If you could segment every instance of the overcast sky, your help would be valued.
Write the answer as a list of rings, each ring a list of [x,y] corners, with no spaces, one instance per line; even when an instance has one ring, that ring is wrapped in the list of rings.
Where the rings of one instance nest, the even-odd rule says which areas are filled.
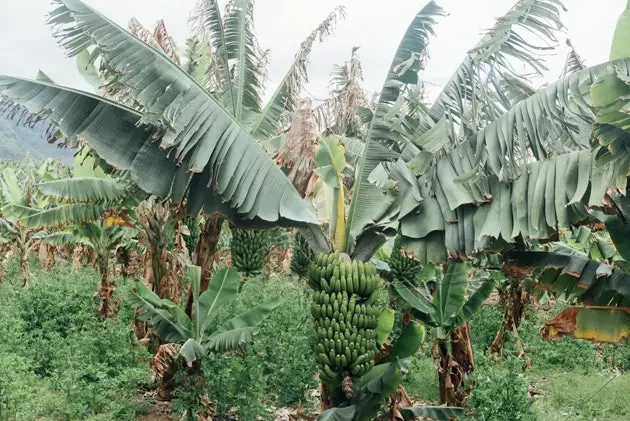
[[[395,49],[410,20],[424,4],[425,0],[256,0],[256,30],[261,46],[271,50],[268,89],[271,93],[291,62],[293,56],[301,41],[336,5],[346,5],[347,17],[339,25],[335,36],[323,44],[316,47],[311,58],[309,93],[317,98],[326,97],[328,79],[333,64],[341,64],[348,59],[353,46],[360,46],[359,55],[364,67],[365,89],[379,91]],[[33,78],[39,68],[47,73],[58,83],[78,88],[89,89],[75,70],[73,60],[65,59],[63,51],[57,46],[45,21],[45,16],[52,8],[49,0],[0,0],[0,74]],[[465,54],[478,40],[482,31],[492,25],[495,18],[505,13],[515,1],[508,0],[437,0],[449,15],[441,19],[437,29],[437,36],[431,42],[429,67],[421,76],[430,86],[438,86],[446,81]],[[576,48],[590,66],[607,60],[616,21],[625,4],[626,0],[567,0],[568,11],[564,17],[568,35]],[[181,47],[188,32],[188,19],[195,0],[87,0],[88,3],[125,28],[130,17],[135,17],[146,26],[152,27],[158,19],[164,18],[170,33]],[[565,52],[548,59],[549,80],[556,78],[561,71]]]

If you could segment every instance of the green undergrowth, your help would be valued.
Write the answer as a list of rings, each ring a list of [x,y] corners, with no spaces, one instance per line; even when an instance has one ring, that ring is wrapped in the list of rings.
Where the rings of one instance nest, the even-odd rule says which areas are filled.
[[[150,410],[149,403],[138,398],[138,388],[149,388],[149,354],[135,343],[130,330],[131,310],[126,303],[127,282],[119,280],[118,291],[122,301],[121,311],[115,320],[99,321],[91,304],[98,280],[97,273],[84,267],[75,274],[66,263],[46,272],[32,264],[31,287],[21,288],[18,265],[12,261],[0,288],[0,421],[17,420],[134,420]],[[466,415],[461,420],[534,420],[549,421],[572,420],[630,420],[630,407],[626,398],[630,393],[630,375],[622,374],[630,369],[630,348],[628,344],[602,345],[571,339],[547,342],[538,335],[544,323],[566,307],[564,303],[546,310],[528,307],[519,333],[531,368],[523,371],[523,361],[510,356],[516,348],[508,343],[503,361],[490,358],[487,351],[501,323],[502,311],[498,306],[483,306],[469,324],[478,369],[468,379],[474,390],[465,403]],[[239,297],[223,308],[216,321],[220,323],[274,296],[280,296],[284,302],[260,327],[253,343],[236,352],[209,355],[203,364],[208,395],[222,420],[228,415],[243,420],[274,420],[276,408],[302,405],[308,412],[317,408],[317,370],[312,354],[313,328],[309,310],[310,290],[293,276],[273,276],[268,279],[256,277],[244,280]],[[438,380],[429,340],[413,359],[411,369],[403,384],[409,395],[417,402],[436,404],[439,400]],[[186,398],[186,390],[175,393],[174,406]],[[381,301],[384,305],[387,298],[385,293]]]
[[[238,314],[274,296],[280,296],[284,303],[262,323],[253,343],[240,352],[220,355],[211,355],[206,361],[204,367],[208,384],[208,395],[221,414],[232,413],[239,416],[244,420],[267,419],[274,419],[273,414],[275,408],[289,406],[294,407],[300,404],[307,408],[313,407],[315,402],[312,393],[317,389],[316,366],[312,353],[313,327],[310,315],[310,295],[305,285],[290,277],[276,277],[268,280],[252,278],[246,281],[238,298],[232,303],[224,308],[218,318],[217,323],[234,314]]]
[[[47,273],[33,263],[29,289],[20,287],[17,264],[11,262],[0,289],[0,420],[133,420],[148,409],[136,402],[136,388],[149,380],[148,371],[148,355],[142,348],[133,346],[129,328],[132,310],[123,303],[118,319],[102,321],[97,318],[92,307],[92,296],[96,290],[98,275],[93,270],[84,268],[72,275],[70,265],[57,266]],[[119,288],[123,295],[126,287],[123,283]]]

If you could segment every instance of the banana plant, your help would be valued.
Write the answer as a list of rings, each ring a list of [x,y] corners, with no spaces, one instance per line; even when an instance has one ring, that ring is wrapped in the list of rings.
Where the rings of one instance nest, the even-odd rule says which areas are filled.
[[[146,321],[163,343],[180,344],[177,360],[188,368],[187,375],[203,376],[201,369],[201,362],[208,352],[224,352],[236,349],[253,340],[258,325],[281,304],[281,299],[275,298],[267,301],[218,325],[215,320],[222,308],[236,298],[239,284],[237,271],[232,268],[223,268],[215,272],[209,287],[205,292],[200,291],[201,268],[197,266],[191,266],[189,271],[193,294],[193,310],[190,317],[177,305],[167,299],[162,299],[139,281],[134,282],[130,302],[138,309],[140,320]],[[173,383],[168,377],[174,376],[181,366],[174,365],[163,382],[168,385]]]
[[[87,247],[95,252],[97,257],[96,266],[100,276],[100,282],[96,296],[98,297],[97,314],[102,317],[111,317],[116,313],[117,305],[114,301],[115,288],[109,273],[109,262],[110,254],[123,238],[138,235],[132,227],[123,227],[127,225],[124,217],[125,209],[138,202],[132,195],[133,189],[129,184],[112,179],[94,178],[80,178],[74,178],[50,181],[38,184],[35,190],[49,202],[45,209],[26,209],[22,207],[14,208],[24,210],[19,216],[20,224],[31,229],[45,229],[50,233],[38,237],[41,242],[66,246],[74,246],[79,245]]]
[[[496,286],[495,278],[488,275],[480,279],[480,286],[466,299],[466,295],[469,282],[469,265],[464,263],[451,263],[443,275],[437,267],[432,278],[424,278],[425,286],[414,287],[399,281],[394,282],[395,290],[410,308],[410,312],[413,317],[432,328],[437,353],[440,390],[440,398],[443,403],[454,404],[461,404],[465,375],[474,370],[474,358],[470,344],[467,321],[471,319]],[[434,282],[435,288],[432,294],[425,283]]]
[[[109,224],[106,220],[93,222],[84,222],[76,224],[71,228],[42,236],[40,241],[65,246],[75,246],[79,245],[87,247],[95,253],[97,258],[96,263],[100,278],[98,290],[95,296],[99,302],[94,306],[100,318],[109,318],[114,317],[120,304],[120,300],[116,301],[114,296],[115,290],[115,285],[112,281],[109,271],[109,262],[111,254],[124,237],[129,235],[125,228]]]
[[[10,166],[0,172],[0,244],[5,245],[19,260],[22,283],[24,287],[28,287],[29,271],[28,258],[31,252],[39,243],[40,238],[46,235],[45,231],[24,225],[21,220],[24,216],[38,212],[47,203],[40,198],[35,197],[32,184],[34,180],[32,172],[27,170],[24,176],[25,185],[21,185],[15,172]]]
[[[346,390],[348,400],[338,406],[326,410],[319,415],[318,421],[334,420],[339,421],[368,421],[376,419],[394,419],[413,420],[420,416],[438,420],[449,420],[462,415],[462,408],[439,406],[399,406],[397,392],[398,388],[411,367],[411,359],[424,341],[425,333],[424,326],[412,321],[403,328],[399,337],[391,346],[391,352],[377,362],[375,366],[366,374],[354,381],[350,390]],[[387,338],[393,326],[393,311],[382,313],[377,330],[379,344],[383,344]]]

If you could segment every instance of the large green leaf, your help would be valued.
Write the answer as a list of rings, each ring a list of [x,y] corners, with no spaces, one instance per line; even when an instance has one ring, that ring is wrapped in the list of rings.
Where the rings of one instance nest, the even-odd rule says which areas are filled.
[[[446,165],[451,167],[449,171],[421,178],[420,183],[432,183],[433,194],[424,188],[422,204],[418,212],[411,213],[401,221],[401,232],[406,238],[405,247],[408,251],[417,253],[422,261],[441,262],[449,255],[469,255],[492,245],[491,239],[500,239],[511,244],[520,236],[530,239],[547,239],[560,227],[567,227],[571,224],[588,217],[584,205],[601,206],[604,202],[606,191],[625,189],[627,165],[619,160],[601,168],[596,161],[596,152],[585,150],[555,156],[541,162],[534,162],[523,167],[520,175],[514,182],[502,182],[496,176],[480,177],[476,185],[453,184],[453,162],[459,161],[459,151],[455,150],[441,160]],[[459,193],[452,190],[453,186],[460,186],[470,198],[477,191],[483,191],[486,198],[484,202],[477,205],[462,203]],[[445,185],[451,185],[451,190],[442,190]]]
[[[204,357],[206,352],[202,345],[198,343],[194,338],[190,338],[182,345],[178,353],[189,365],[195,361]]]
[[[362,390],[378,396],[384,398],[388,396],[395,391],[398,386],[402,381],[407,372],[409,371],[411,363],[411,357],[403,359],[398,359],[389,364],[388,368],[380,375],[374,378],[362,386]]]
[[[468,282],[468,265],[464,263],[451,263],[443,277],[438,277],[436,288],[434,295],[434,305],[436,309],[436,319],[440,326],[450,324],[452,316],[458,313],[464,305]]]
[[[2,193],[3,204],[13,204],[18,205],[23,204],[23,191],[18,180],[14,170],[9,167],[2,169],[0,181],[0,186]]]
[[[40,241],[64,246],[81,244],[85,245],[92,246],[91,242],[84,238],[76,236],[70,232],[56,232],[58,233],[53,233],[40,238]]]
[[[115,204],[105,203],[72,203],[32,213],[22,220],[29,227],[57,227],[87,221],[92,221],[100,219],[107,211],[115,207]]]
[[[192,336],[190,319],[177,305],[166,299],[161,299],[153,292],[148,289],[139,281],[134,281],[132,292],[129,297],[131,305],[135,306],[139,311],[139,320],[147,322],[161,339],[166,342],[183,343],[188,340]]]
[[[629,155],[624,145],[630,138],[623,128],[623,121],[619,111],[627,101],[622,99],[629,89],[619,75],[629,74],[630,58],[592,67],[572,74],[544,88],[516,105],[453,149],[434,156],[419,179],[423,194],[419,211],[408,215],[400,224],[408,251],[415,251],[422,260],[443,261],[448,255],[471,254],[488,246],[493,238],[513,243],[519,235],[529,239],[545,239],[562,227],[586,217],[583,204],[600,206],[608,189],[618,190],[625,188]],[[579,150],[587,147],[592,125],[596,119],[596,112],[606,115],[620,127],[612,126],[603,119],[595,128],[595,135],[611,149],[620,151],[625,159],[608,160],[606,165],[598,165],[603,150]],[[601,88],[591,87],[599,78],[610,74],[619,79],[601,84]],[[603,130],[610,127],[604,139]]]
[[[84,50],[76,55],[76,63],[77,69],[79,73],[83,78],[94,90],[96,92],[100,89],[101,85],[100,75],[93,62],[92,57],[88,50]]]
[[[570,336],[581,339],[587,339],[597,342],[614,343],[618,343],[630,336],[630,308],[604,307],[596,307],[589,306],[585,307],[570,307],[564,310],[553,319],[546,323],[541,335],[547,339],[558,339],[564,336]]]
[[[425,329],[423,325],[415,322],[411,320],[403,329],[400,335],[393,345],[391,355],[390,353],[390,358],[394,360],[397,359],[403,359],[415,355],[424,341],[425,333]]]
[[[133,181],[146,191],[164,197],[169,195],[180,201],[189,187],[189,196],[207,198],[206,204],[225,202],[246,218],[274,222],[284,218],[297,222],[317,222],[306,205],[279,168],[275,166],[264,150],[229,113],[168,57],[153,49],[78,0],[58,0],[59,7],[51,14],[50,21],[57,29],[58,39],[69,55],[76,55],[85,48],[93,47],[105,58],[112,71],[119,73],[119,83],[134,87],[129,91],[145,111],[140,117],[126,108],[111,109],[101,98],[71,95],[68,89],[7,78],[0,78],[0,92],[11,100],[26,106],[32,112],[48,111],[67,136],[79,134],[89,142],[106,161],[118,168],[131,170]],[[163,132],[153,132],[143,125],[134,128],[140,119],[142,123],[168,128]],[[219,197],[208,195],[208,184]]]
[[[610,60],[613,60],[630,57],[630,0],[627,4],[625,9],[620,16],[617,23],[611,47]]]
[[[461,310],[461,319],[457,322],[462,323],[471,320],[483,303],[491,294],[497,286],[495,279],[487,279],[475,291],[465,302]]]
[[[63,202],[112,202],[122,200],[128,193],[128,186],[116,180],[90,177],[76,177],[74,178],[58,180],[38,184],[37,189],[45,195],[56,199]]]
[[[237,296],[239,283],[237,270],[232,267],[227,268],[223,268],[215,272],[207,290],[199,297],[198,306],[199,317],[197,321],[201,327],[201,332],[207,332],[210,327],[212,322],[219,311],[223,306],[231,301]]]
[[[208,350],[218,352],[223,352],[235,349],[248,342],[251,342],[259,324],[275,310],[282,302],[279,298],[268,300],[268,301],[255,307],[251,310],[228,320],[222,327],[201,341]]]
[[[433,34],[433,28],[436,16],[442,15],[442,10],[432,0],[417,14],[407,29],[397,49],[390,67],[373,116],[361,158],[355,176],[356,177],[348,219],[347,249],[353,251],[358,237],[370,226],[377,225],[386,214],[393,200],[368,180],[375,168],[384,161],[395,160],[398,156],[398,137],[384,117],[399,99],[408,83],[417,84],[417,72],[421,67],[428,43],[429,36]]]

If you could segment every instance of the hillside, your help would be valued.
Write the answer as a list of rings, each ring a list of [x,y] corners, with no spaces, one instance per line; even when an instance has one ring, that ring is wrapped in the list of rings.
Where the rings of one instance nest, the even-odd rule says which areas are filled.
[[[30,155],[33,159],[40,160],[51,158],[59,160],[67,164],[72,164],[74,152],[73,150],[59,148],[46,142],[41,133],[41,125],[31,129],[17,125],[13,122],[0,117],[0,159],[15,160],[22,160],[26,155]]]

